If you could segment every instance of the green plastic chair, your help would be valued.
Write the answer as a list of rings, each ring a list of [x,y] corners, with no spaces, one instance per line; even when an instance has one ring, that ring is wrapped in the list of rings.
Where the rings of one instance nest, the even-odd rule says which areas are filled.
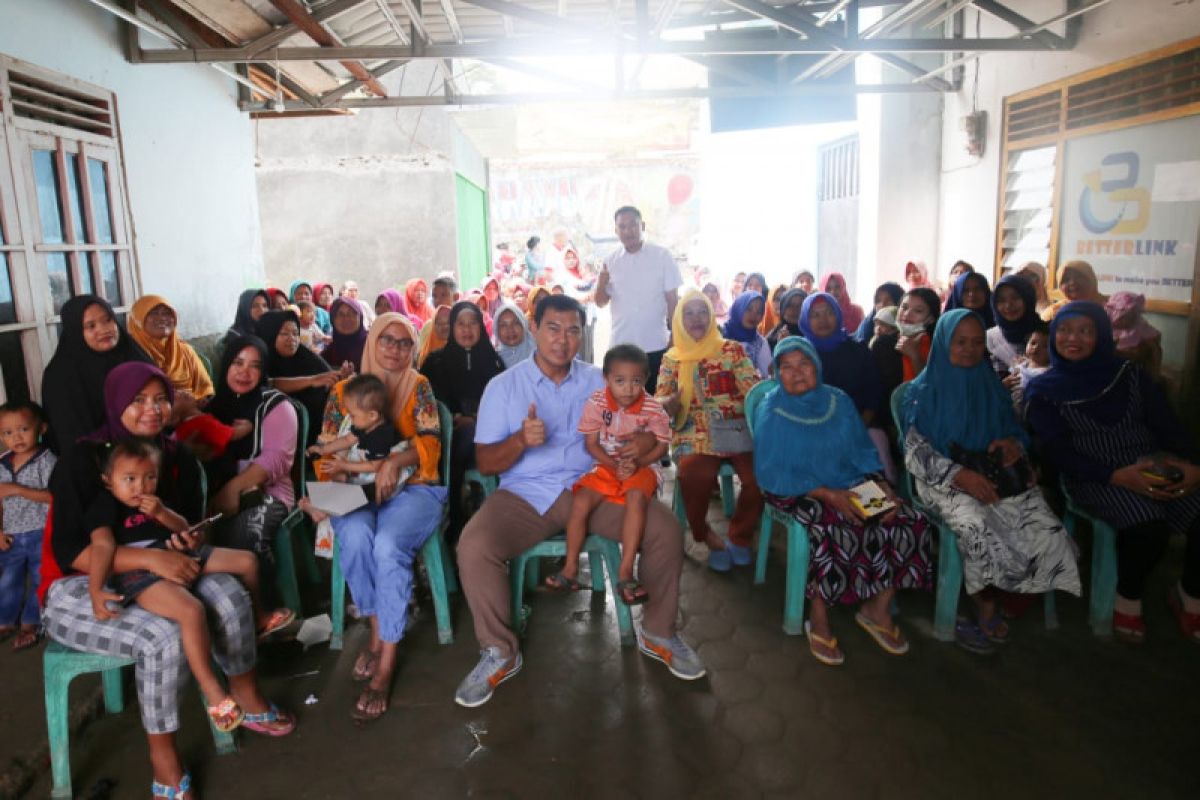
[[[295,546],[299,545],[309,582],[314,584],[320,581],[320,574],[316,564],[311,537],[300,534],[312,528],[309,519],[302,509],[294,508],[283,521],[276,532],[273,544],[276,563],[276,581],[283,604],[298,615],[302,615],[302,606],[295,559]],[[296,412],[298,423],[297,445],[292,470],[293,489],[296,500],[307,496],[306,479],[306,467],[307,461],[306,446],[309,422],[306,408],[295,400],[288,398]]]
[[[420,556],[425,564],[434,603],[439,643],[445,645],[453,643],[453,630],[450,618],[449,593],[458,591],[458,585],[444,534],[448,521],[448,503],[443,509],[442,519],[420,550]],[[331,579],[331,607],[332,629],[330,649],[339,650],[343,648],[344,640],[346,584],[340,565],[340,543],[335,535]],[[441,474],[443,485],[449,486],[450,455],[453,429],[452,416],[446,406],[439,401],[438,405],[441,434]]]
[[[810,551],[810,546],[807,528],[792,516],[775,508],[768,503],[764,505],[764,512],[761,519],[754,583],[758,585],[765,583],[770,544],[774,523],[778,523],[787,532],[787,559],[783,630],[790,635],[802,635],[804,631],[804,610]],[[757,407],[767,393],[779,384],[775,379],[769,379],[756,384],[745,398],[746,418],[752,435],[754,430],[754,417]]]
[[[1100,637],[1112,636],[1112,620],[1116,596],[1117,576],[1116,530],[1108,523],[1082,509],[1073,499],[1067,489],[1064,481],[1059,484],[1066,501],[1066,512],[1063,518],[1064,525],[1071,536],[1077,539],[1078,520],[1089,522],[1092,532],[1092,556],[1089,604],[1089,621],[1094,635]]]
[[[45,649],[43,661],[45,704],[52,773],[51,797],[67,800],[73,797],[71,781],[69,743],[69,687],[72,680],[79,675],[96,672],[101,672],[106,712],[114,715],[123,711],[124,703],[121,669],[136,664],[136,659],[79,652],[56,642],[50,642]],[[237,748],[232,732],[222,732],[211,726],[217,752],[222,755],[236,752]]]
[[[957,547],[957,536],[951,527],[929,506],[921,502],[916,492],[912,476],[904,470],[907,494],[915,508],[923,513],[939,530],[938,565],[933,636],[940,641],[954,641],[958,602],[963,580],[962,562]],[[898,431],[902,431],[901,416],[903,401],[910,382],[904,382],[894,390],[890,399],[891,412]],[[1053,590],[1044,594],[1045,627],[1052,630],[1058,627],[1055,596]],[[898,441],[903,452],[904,439],[901,433]]]
[[[216,379],[214,373],[214,369],[211,360],[201,352],[199,349],[193,348],[194,351],[204,367],[210,379],[210,381],[216,384]]]
[[[727,518],[732,518],[735,510],[735,493],[733,483],[734,471],[732,465],[727,461],[722,463],[718,474],[720,483],[723,511]],[[689,527],[683,502],[680,482],[676,476],[672,500],[672,509],[683,531],[687,531]]]
[[[617,589],[618,573],[621,558],[620,543],[602,536],[588,535],[584,541],[583,552],[588,554],[592,580],[592,591],[604,592],[604,571],[607,570],[608,580],[612,592],[622,646],[633,646],[635,639],[630,609],[622,600]],[[509,568],[510,578],[510,593],[512,626],[519,635],[524,633],[528,616],[525,611],[524,598],[527,565],[530,560],[545,557],[563,557],[566,553],[565,534],[559,533],[535,545],[511,560]]]
[[[490,496],[498,487],[498,476],[485,476],[476,469],[473,468],[466,470],[464,477],[464,483],[475,483],[483,489],[485,496]]]

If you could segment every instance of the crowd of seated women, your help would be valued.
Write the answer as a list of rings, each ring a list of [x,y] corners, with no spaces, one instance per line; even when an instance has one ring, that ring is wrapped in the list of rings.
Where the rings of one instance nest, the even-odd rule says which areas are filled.
[[[1113,632],[1128,642],[1146,638],[1142,606],[1148,578],[1174,532],[1187,536],[1183,573],[1168,598],[1185,636],[1200,643],[1200,474],[1195,450],[1160,386],[1161,339],[1141,315],[1145,299],[1124,293],[1103,297],[1089,265],[1070,261],[1060,273],[1061,299],[1051,300],[1044,267],[1033,263],[991,285],[963,262],[948,291],[939,294],[922,263],[907,264],[903,281],[878,286],[870,310],[853,304],[843,275],[800,273],[791,286],[770,287],[761,273],[738,274],[729,296],[712,283],[684,292],[674,310],[671,347],[663,358],[655,394],[672,420],[672,454],[688,525],[717,573],[747,565],[765,503],[801,521],[810,537],[808,636],[813,657],[832,666],[845,660],[828,609],[839,604],[856,604],[855,622],[884,650],[900,656],[910,645],[890,612],[897,589],[929,590],[935,577],[931,515],[954,529],[972,610],[957,624],[956,641],[973,652],[990,653],[1011,636],[1002,607],[1006,596],[1081,589],[1076,548],[1047,499],[1045,475],[1054,475],[1076,504],[1117,529],[1118,592]],[[475,431],[483,391],[497,375],[534,357],[537,303],[543,295],[585,293],[587,284],[532,286],[500,273],[466,294],[448,274],[381,292],[369,306],[355,284],[293,283],[289,290],[251,289],[242,294],[212,370],[178,332],[177,312],[166,298],[148,294],[133,304],[124,327],[103,298],[74,297],[62,307],[62,336],[42,382],[51,445],[58,455],[42,579],[46,629],[51,638],[77,649],[136,658],[138,694],[157,785],[186,798],[188,781],[175,748],[179,686],[186,669],[173,623],[134,605],[106,620],[93,613],[87,575],[94,552],[82,511],[104,486],[105,459],[113,444],[130,437],[149,439],[163,452],[158,497],[190,522],[221,513],[210,534],[216,543],[257,553],[263,601],[274,607],[274,532],[299,501],[294,490],[300,455],[312,443],[342,436],[357,423],[344,389],[354,375],[374,375],[386,386],[385,415],[407,445],[385,458],[375,474],[375,501],[332,522],[352,600],[371,626],[367,645],[354,661],[353,678],[365,684],[352,713],[365,721],[384,713],[408,614],[416,554],[440,521],[449,496],[451,541],[467,523],[459,502],[466,472],[475,466]],[[229,575],[198,575],[185,553],[116,546],[113,570],[141,569],[191,588],[211,613],[213,652],[252,731],[279,737],[293,730],[296,719],[261,696],[255,676],[256,625],[248,591]],[[706,521],[712,489],[724,463],[734,469],[742,487],[725,535]],[[849,490],[873,481],[892,502],[888,513],[868,518]],[[755,413],[753,438],[746,431],[746,396],[764,379],[772,382]],[[452,451],[443,455],[437,400],[452,412]],[[450,459],[450,486],[440,485],[441,458]],[[913,494],[902,498],[902,471],[912,478]],[[992,471],[1019,476],[1002,486]],[[896,416],[890,401],[902,385]],[[198,501],[206,481],[208,508]]]

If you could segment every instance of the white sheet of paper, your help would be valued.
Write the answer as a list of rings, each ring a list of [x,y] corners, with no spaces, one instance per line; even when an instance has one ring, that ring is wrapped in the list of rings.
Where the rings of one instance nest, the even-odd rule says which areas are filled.
[[[1190,202],[1200,200],[1200,161],[1187,161],[1181,162],[1156,164],[1155,170],[1152,197],[1152,202]]]
[[[333,516],[340,516],[351,512],[367,504],[367,498],[361,486],[347,483],[319,481],[309,481],[307,485],[309,499],[314,507]]]

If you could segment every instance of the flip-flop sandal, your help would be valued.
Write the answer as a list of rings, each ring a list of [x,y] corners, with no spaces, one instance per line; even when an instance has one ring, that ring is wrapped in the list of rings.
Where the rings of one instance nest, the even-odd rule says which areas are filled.
[[[811,622],[806,620],[804,625],[805,633],[810,645],[810,652],[819,662],[831,666],[838,666],[844,663],[844,655],[838,646],[838,641],[836,637],[825,638],[813,632],[811,626]],[[820,651],[817,647],[824,648],[827,652]]]
[[[363,659],[363,653],[360,653],[352,673],[352,680],[359,683],[369,681],[374,675],[380,659],[380,654],[366,649],[366,659]]]
[[[352,719],[359,722],[372,722],[377,720],[385,714],[390,706],[388,690],[375,689],[368,686],[362,693],[351,712]],[[382,704],[377,712],[363,710],[362,706],[372,706],[381,701]]]
[[[1007,623],[999,612],[987,620],[980,620],[979,625],[980,628],[989,641],[995,644],[1005,644],[1009,641],[1010,633],[1010,629]]]
[[[964,649],[976,655],[992,655],[995,651],[995,647],[980,627],[973,621],[966,619],[959,619],[956,624],[955,633],[955,642]]]
[[[281,737],[289,734],[296,728],[296,718],[289,713],[278,708],[274,703],[270,703],[268,712],[245,714],[242,721],[242,728],[260,734],[272,737]]]
[[[649,595],[641,583],[635,579],[631,579],[618,582],[617,588],[623,602],[629,606],[643,604],[648,601]]]
[[[1144,643],[1146,638],[1146,628],[1143,616],[1126,614],[1119,612],[1113,612],[1113,634],[1119,640],[1128,644],[1139,645]]]
[[[909,643],[903,636],[898,626],[894,622],[890,629],[886,628],[871,620],[859,611],[855,616],[856,623],[886,652],[893,655],[902,655],[907,653],[909,649]]]
[[[296,616],[295,612],[289,608],[278,608],[273,611],[265,624],[258,632],[257,637],[260,642],[291,624],[295,620]]]
[[[227,733],[232,731],[242,724],[245,715],[239,704],[231,697],[225,697],[218,705],[207,707],[207,712],[215,728],[220,731]]]
[[[545,579],[544,584],[548,589],[557,592],[568,592],[579,591],[583,589],[583,585],[577,580],[566,576],[559,572],[550,575]]]
[[[187,796],[190,796],[191,782],[191,775],[185,771],[178,785],[172,786],[153,781],[151,789],[153,798],[162,798],[166,800],[186,800]]]
[[[13,641],[12,648],[13,652],[18,652],[32,648],[38,645],[41,640],[41,634],[35,629],[33,630],[21,630]]]
[[[1169,590],[1168,603],[1175,616],[1184,637],[1196,643],[1200,643],[1200,615],[1187,612],[1184,608],[1179,586],[1175,585]]]

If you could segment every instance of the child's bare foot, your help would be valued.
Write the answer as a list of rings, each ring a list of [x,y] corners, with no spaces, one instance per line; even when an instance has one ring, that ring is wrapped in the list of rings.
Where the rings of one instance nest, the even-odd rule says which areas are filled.
[[[305,497],[300,499],[297,503],[297,507],[301,508],[316,524],[329,518],[328,514],[313,507],[309,498]]]

